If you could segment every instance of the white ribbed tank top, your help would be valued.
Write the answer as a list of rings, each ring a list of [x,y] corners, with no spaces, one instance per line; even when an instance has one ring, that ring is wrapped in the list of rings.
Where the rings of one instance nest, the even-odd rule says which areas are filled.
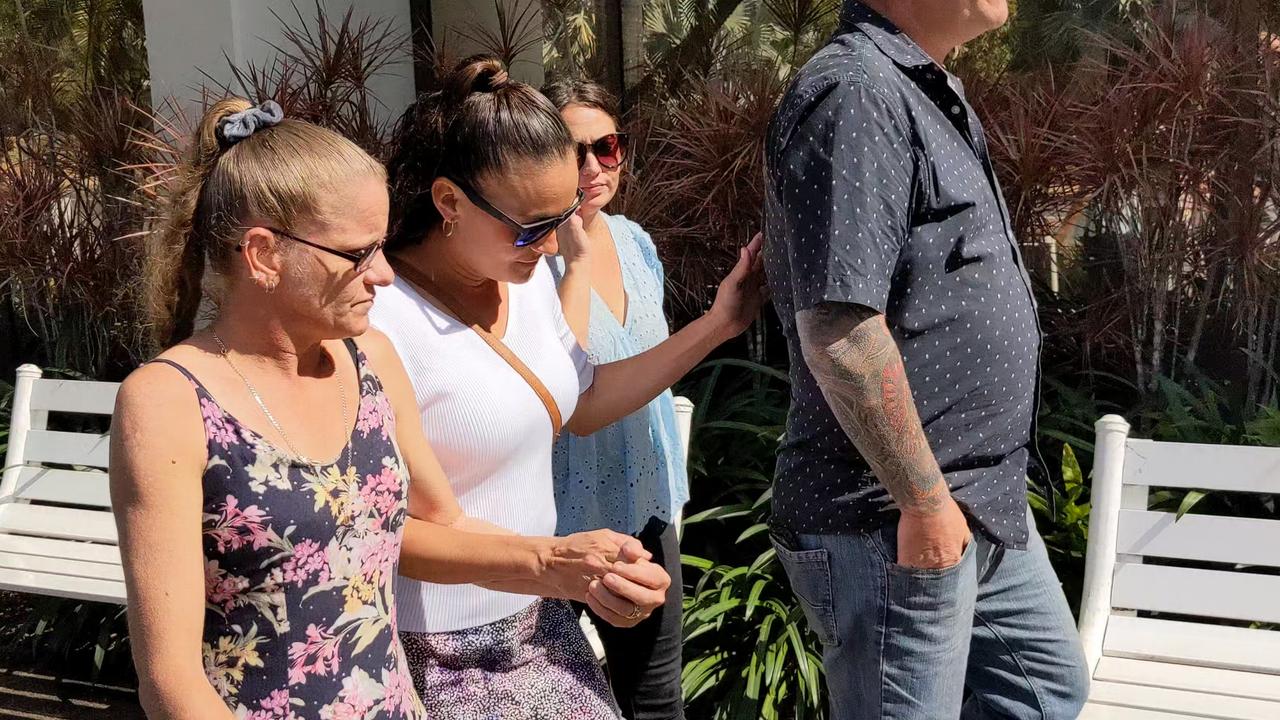
[[[424,299],[398,276],[391,286],[378,289],[371,315],[372,324],[390,338],[403,362],[414,389],[424,431],[465,513],[525,535],[553,535],[556,527],[552,466],[553,433],[547,409],[522,377],[472,330]],[[575,410],[578,396],[590,386],[594,370],[564,320],[552,275],[543,261],[528,283],[509,285],[509,318],[503,342],[546,384],[566,422]],[[445,632],[481,626],[513,615],[534,603],[536,597],[487,590],[473,585],[438,585],[397,577],[395,591],[399,630],[414,632]]]

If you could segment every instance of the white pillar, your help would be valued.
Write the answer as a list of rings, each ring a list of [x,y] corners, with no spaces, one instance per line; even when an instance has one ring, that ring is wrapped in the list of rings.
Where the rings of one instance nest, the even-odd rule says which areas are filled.
[[[1130,426],[1122,417],[1113,414],[1104,416],[1095,423],[1096,435],[1095,452],[1091,486],[1091,506],[1082,597],[1079,615],[1079,630],[1090,674],[1094,672],[1101,657],[1107,622],[1112,613],[1111,596],[1118,538],[1118,514],[1122,508],[1125,449]]]
[[[48,414],[31,410],[31,400],[35,383],[42,375],[42,371],[37,365],[25,364],[17,368],[11,411],[11,423],[4,462],[3,471],[0,475],[0,503],[11,500],[10,496],[14,494],[26,460],[25,449],[28,433],[32,430],[45,430]]]
[[[485,43],[476,41],[488,34],[501,36],[498,11],[499,3],[507,10],[508,27],[513,31],[520,30],[519,36],[537,41],[517,56],[510,66],[511,75],[518,80],[537,87],[541,86],[545,77],[542,59],[543,43],[541,3],[534,0],[431,0],[433,40],[453,59],[457,60],[472,54],[493,51]]]
[[[177,100],[182,111],[194,122],[199,111],[201,88],[229,82],[232,78],[228,60],[243,70],[251,64],[259,67],[268,66],[278,55],[277,47],[289,50],[281,20],[296,28],[302,21],[314,29],[317,4],[304,0],[144,0],[144,13],[153,107],[159,108],[169,98]],[[354,6],[353,23],[363,18],[385,18],[393,31],[403,36],[404,42],[392,62],[369,84],[381,107],[377,110],[383,119],[394,120],[414,98],[414,88],[408,0],[318,0],[326,18],[337,25],[349,7]]]

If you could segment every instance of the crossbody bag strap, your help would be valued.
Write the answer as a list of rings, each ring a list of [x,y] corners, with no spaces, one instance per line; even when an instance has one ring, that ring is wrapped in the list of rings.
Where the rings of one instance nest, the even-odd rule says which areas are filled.
[[[456,303],[420,272],[401,260],[393,259],[392,264],[394,270],[409,282],[426,292],[442,304],[447,311],[472,330],[483,340],[519,374],[541,400],[550,418],[554,435],[558,436],[563,426],[562,417],[554,398],[546,386],[519,357],[498,338],[480,325],[467,319],[459,310]]]

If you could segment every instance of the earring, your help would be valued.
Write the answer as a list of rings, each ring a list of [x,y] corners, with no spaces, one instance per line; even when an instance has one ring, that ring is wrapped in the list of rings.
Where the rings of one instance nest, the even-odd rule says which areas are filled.
[[[446,219],[443,224],[445,237],[451,237],[456,227],[457,221],[454,219]]]

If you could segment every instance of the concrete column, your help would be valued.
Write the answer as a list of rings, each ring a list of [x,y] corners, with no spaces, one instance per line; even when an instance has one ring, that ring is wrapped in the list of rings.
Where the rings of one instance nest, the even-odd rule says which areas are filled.
[[[228,61],[243,69],[251,65],[268,67],[280,52],[275,47],[288,48],[283,35],[284,23],[296,27],[304,23],[314,29],[317,6],[336,24],[349,7],[355,6],[354,21],[367,17],[387,19],[394,31],[404,36],[404,44],[391,64],[369,84],[380,104],[379,113],[388,120],[397,117],[414,97],[409,0],[318,0],[318,4],[304,0],[290,0],[144,0],[144,17],[154,108],[172,97],[192,121],[199,113],[201,88],[229,82],[232,77]]]

